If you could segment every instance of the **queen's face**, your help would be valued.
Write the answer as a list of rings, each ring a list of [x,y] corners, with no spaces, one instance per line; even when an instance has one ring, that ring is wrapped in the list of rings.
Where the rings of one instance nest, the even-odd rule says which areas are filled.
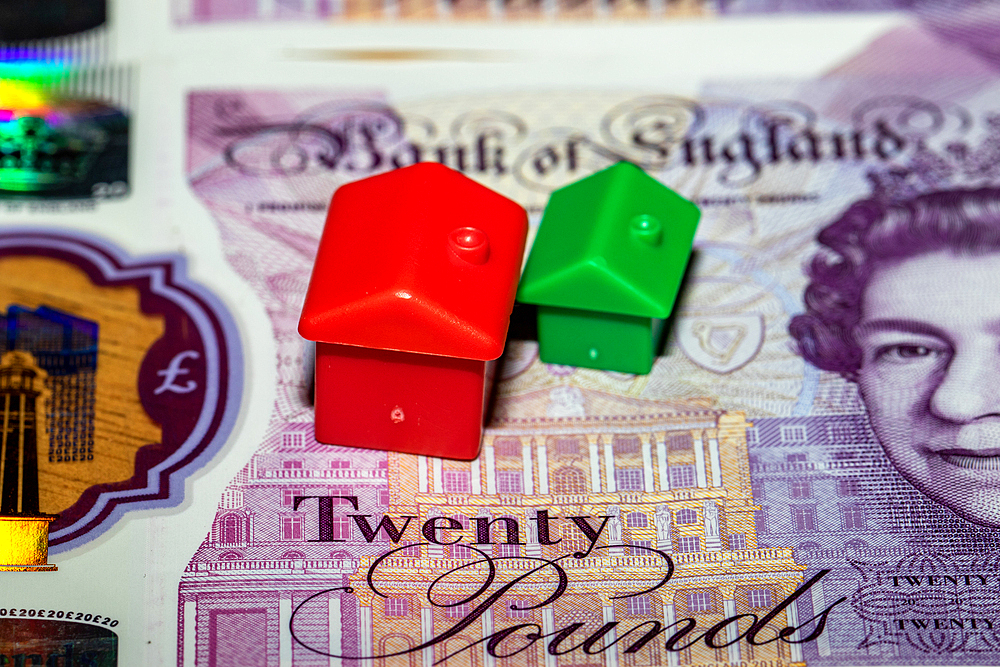
[[[940,250],[876,269],[863,294],[861,320],[855,334],[864,356],[857,380],[877,436],[893,464],[911,483],[928,496],[974,522],[1000,528],[1000,254],[962,255]]]

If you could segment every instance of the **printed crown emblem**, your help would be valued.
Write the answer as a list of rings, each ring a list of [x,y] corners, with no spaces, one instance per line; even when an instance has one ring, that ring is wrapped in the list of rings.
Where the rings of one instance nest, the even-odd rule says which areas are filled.
[[[1000,114],[986,114],[981,125],[983,133],[977,141],[954,139],[931,143],[928,137],[917,137],[905,160],[881,168],[868,171],[866,175],[872,185],[872,198],[888,203],[903,201],[927,192],[952,188],[974,188],[992,185],[1000,178]]]

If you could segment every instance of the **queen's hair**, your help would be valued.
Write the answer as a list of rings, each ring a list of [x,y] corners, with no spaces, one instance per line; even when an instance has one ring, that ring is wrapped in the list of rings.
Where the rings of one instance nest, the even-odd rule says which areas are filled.
[[[868,280],[880,266],[925,253],[944,250],[966,255],[1000,251],[1000,189],[934,191],[900,202],[884,203],[874,200],[864,200],[851,205],[841,217],[820,231],[817,239],[822,247],[806,268],[810,281],[804,295],[806,312],[793,318],[788,329],[796,341],[799,354],[816,367],[841,374],[845,379],[854,380],[863,358],[853,335],[860,318],[861,301]]]

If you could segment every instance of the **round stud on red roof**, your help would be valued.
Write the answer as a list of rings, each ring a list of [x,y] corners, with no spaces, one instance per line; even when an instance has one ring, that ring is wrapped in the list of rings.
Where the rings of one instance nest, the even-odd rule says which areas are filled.
[[[299,323],[299,332],[316,343],[315,436],[319,442],[398,451],[411,454],[471,460],[478,456],[495,361],[503,352],[524,253],[528,224],[525,208],[456,171],[439,164],[420,163],[341,186],[333,196]]]
[[[340,186],[332,200],[298,327],[303,337],[318,342],[478,360],[494,360],[502,354],[523,257],[528,217],[523,207],[456,171],[439,164],[421,163]]]
[[[450,250],[459,259],[470,264],[479,265],[485,264],[489,260],[490,251],[489,238],[484,232],[473,227],[462,227],[454,230],[449,234],[448,241]]]

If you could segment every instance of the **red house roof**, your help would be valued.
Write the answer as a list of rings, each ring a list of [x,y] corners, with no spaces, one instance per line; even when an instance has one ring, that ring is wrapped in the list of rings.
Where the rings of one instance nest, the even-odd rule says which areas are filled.
[[[527,231],[527,214],[521,206],[451,169],[435,163],[422,163],[341,186],[333,196],[299,323],[299,334],[313,341],[481,360],[496,359],[502,354],[521,267]]]

